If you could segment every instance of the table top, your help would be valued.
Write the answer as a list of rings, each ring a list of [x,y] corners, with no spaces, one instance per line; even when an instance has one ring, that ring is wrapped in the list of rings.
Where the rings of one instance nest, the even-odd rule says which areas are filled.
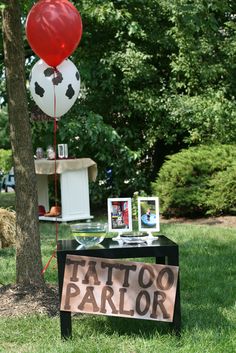
[[[87,256],[91,256],[118,257],[128,257],[149,256],[156,256],[156,251],[165,249],[166,252],[178,249],[178,245],[167,237],[163,235],[159,235],[151,242],[147,243],[145,242],[137,244],[134,243],[130,244],[123,243],[115,241],[110,238],[105,238],[101,244],[96,247],[92,248],[85,248],[79,245],[79,244],[75,239],[71,239],[59,240],[57,244],[57,250],[58,254],[62,253],[67,254],[75,254]]]
[[[57,174],[61,174],[66,171],[72,171],[89,168],[88,169],[89,178],[91,181],[95,181],[97,176],[97,164],[92,159],[88,158],[81,158],[77,159],[55,159],[57,160],[39,159],[35,160],[35,170],[36,174],[49,175],[51,175],[55,173],[55,162],[56,164],[56,172]]]

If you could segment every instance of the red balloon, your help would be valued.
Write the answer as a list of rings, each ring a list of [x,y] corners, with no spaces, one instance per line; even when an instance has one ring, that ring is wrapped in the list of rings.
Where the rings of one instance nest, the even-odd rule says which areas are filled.
[[[65,59],[74,52],[80,41],[82,34],[82,22],[80,14],[73,4],[66,0],[41,0],[35,4],[30,11],[27,17],[26,24],[26,33],[28,41],[33,51],[50,66],[55,67],[61,63]]]

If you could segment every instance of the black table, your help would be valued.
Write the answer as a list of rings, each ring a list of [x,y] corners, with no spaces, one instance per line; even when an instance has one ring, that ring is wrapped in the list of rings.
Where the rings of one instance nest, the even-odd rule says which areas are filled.
[[[75,255],[96,257],[113,259],[130,258],[137,258],[154,257],[156,260],[156,264],[164,264],[168,265],[179,266],[179,256],[178,245],[163,235],[157,237],[157,239],[150,244],[143,243],[141,244],[121,244],[107,237],[102,243],[103,248],[93,249],[78,249],[79,245],[75,239],[63,240],[59,240],[57,246],[58,277],[59,291],[59,298],[61,302],[65,264],[67,254]],[[176,334],[179,335],[181,327],[180,291],[179,276],[178,277],[177,288],[175,304],[173,322],[171,323]],[[64,311],[60,311],[60,316],[61,334],[63,338],[70,338],[72,335],[72,329],[71,312]]]

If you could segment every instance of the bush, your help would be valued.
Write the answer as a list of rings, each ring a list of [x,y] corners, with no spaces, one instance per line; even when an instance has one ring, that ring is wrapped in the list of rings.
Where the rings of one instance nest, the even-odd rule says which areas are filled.
[[[210,181],[210,186],[211,192],[208,198],[207,203],[209,207],[208,213],[215,214],[223,213],[226,214],[230,214],[235,213],[236,209],[236,162],[225,170],[217,173],[214,178]]]
[[[12,152],[13,151],[9,150],[0,149],[0,170],[5,173],[7,172],[11,169],[13,161],[12,160]]]
[[[156,180],[152,185],[154,193],[160,198],[161,210],[164,216],[188,216],[192,217],[206,215],[210,214],[215,215],[225,213],[230,213],[232,209],[236,207],[236,182],[235,178],[236,168],[236,145],[211,145],[205,146],[191,147],[178,153],[168,157],[168,159],[163,165]]]

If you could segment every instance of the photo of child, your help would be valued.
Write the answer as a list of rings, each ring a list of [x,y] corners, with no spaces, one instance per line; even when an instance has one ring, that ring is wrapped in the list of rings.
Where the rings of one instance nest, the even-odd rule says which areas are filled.
[[[112,204],[111,219],[112,217],[112,227],[113,229],[117,228],[119,229],[128,228],[129,224],[128,215],[129,217],[128,210],[128,206],[127,201],[113,201]]]
[[[149,231],[147,230],[155,231],[159,231],[159,205],[158,198],[156,197],[148,197],[146,198],[138,198],[138,211],[139,217],[138,215],[139,221],[139,230],[142,231]]]
[[[131,200],[130,198],[124,199],[119,198],[121,199],[115,198],[117,199],[108,199],[108,222],[110,230],[111,231],[115,231],[119,232],[126,231],[131,231],[132,229],[132,223],[131,204]]]

